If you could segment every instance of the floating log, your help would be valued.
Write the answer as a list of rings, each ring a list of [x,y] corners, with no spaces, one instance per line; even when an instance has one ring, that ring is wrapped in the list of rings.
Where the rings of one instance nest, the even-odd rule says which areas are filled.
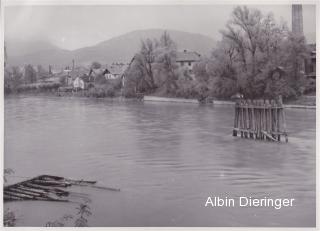
[[[49,186],[65,187],[71,186],[71,183],[63,182],[56,181],[50,180],[34,180],[33,182],[40,185]]]
[[[36,197],[34,196],[41,196],[41,193],[30,192],[29,190],[25,190],[18,188],[10,188],[9,191],[14,192],[20,193],[32,196]],[[42,195],[44,195],[43,193]]]
[[[118,188],[105,187],[105,186],[94,185],[93,187],[95,188],[108,190],[113,191],[120,191],[120,189]]]
[[[286,124],[284,108],[281,96],[276,100],[252,100],[240,99],[236,102],[235,107],[235,116],[234,121],[233,136],[237,136],[239,135],[244,138],[249,138],[254,139],[276,141],[281,142],[281,136],[285,136],[285,141],[288,142],[288,135],[286,131]]]
[[[46,175],[42,175],[38,177],[37,178],[41,180],[46,180],[51,181],[49,180],[64,181],[65,179],[65,178],[57,176]]]
[[[19,198],[27,200],[28,199],[33,199],[34,197],[32,196],[20,193],[13,192],[9,190],[8,190],[4,192],[5,195],[19,197]]]
[[[28,180],[4,187],[4,201],[21,200],[36,200],[53,201],[66,202],[68,201],[67,197],[71,194],[79,197],[83,196],[84,194],[74,192],[70,192],[60,188],[65,188],[69,187],[73,185],[82,186],[93,186],[97,181],[93,181],[77,180],[69,179],[57,176],[42,175]],[[113,188],[107,188],[110,190]],[[112,189],[117,191],[117,189]]]
[[[9,195],[5,193],[4,194],[4,201],[19,200],[25,200],[23,198],[14,196],[10,194],[11,195]]]

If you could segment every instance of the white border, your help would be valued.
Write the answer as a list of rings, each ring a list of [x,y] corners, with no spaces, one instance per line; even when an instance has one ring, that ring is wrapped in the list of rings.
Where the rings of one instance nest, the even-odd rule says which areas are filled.
[[[0,83],[0,108],[1,120],[0,125],[1,129],[0,136],[1,156],[0,161],[2,174],[4,167],[4,145],[4,90],[3,85],[4,69],[3,65],[4,57],[4,6],[31,5],[241,5],[243,4],[250,5],[254,4],[259,5],[280,5],[297,3],[304,4],[316,4],[316,33],[317,53],[316,78],[318,79],[316,88],[317,90],[316,97],[318,103],[320,95],[319,91],[320,85],[320,77],[319,73],[320,63],[320,32],[319,27],[320,15],[320,0],[280,0],[276,1],[268,0],[261,1],[257,0],[246,0],[244,1],[238,0],[160,0],[79,0],[0,0],[0,14],[1,18],[0,35],[1,44],[0,49],[0,76],[2,76]],[[81,228],[81,230],[120,230],[118,231],[131,230],[137,231],[144,230],[224,230],[222,231],[231,230],[284,230],[292,231],[313,230],[319,230],[319,215],[318,213],[320,204],[319,203],[319,189],[318,180],[316,180],[316,190],[317,212],[316,216],[317,220],[316,228],[282,228],[250,227],[210,227],[206,228],[202,227],[103,227]],[[316,179],[319,179],[319,149],[317,144],[320,144],[320,138],[319,133],[320,129],[319,116],[319,106],[315,109],[317,114],[316,125]],[[3,200],[0,199],[1,212],[0,213],[0,229],[21,230],[47,230],[48,228],[44,227],[35,228],[33,227],[15,227],[9,228],[3,227]],[[73,230],[77,228],[50,228],[52,230]],[[0,198],[3,198],[3,187],[0,187]],[[0,184],[3,184],[3,177],[0,177]]]

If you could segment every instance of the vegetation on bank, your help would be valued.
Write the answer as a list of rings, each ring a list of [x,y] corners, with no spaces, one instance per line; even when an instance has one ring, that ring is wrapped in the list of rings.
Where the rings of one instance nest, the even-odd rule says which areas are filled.
[[[127,73],[127,80],[124,91],[126,96],[131,96],[138,92],[152,95],[203,99],[209,96],[219,98],[228,99],[238,93],[248,98],[272,98],[281,94],[286,99],[296,98],[306,92],[315,91],[315,84],[306,78],[301,71],[304,60],[308,54],[304,37],[292,34],[284,23],[277,24],[272,14],[264,15],[258,10],[245,7],[235,7],[225,29],[221,31],[222,39],[213,51],[211,57],[203,57],[201,61],[194,65],[193,71],[194,75],[180,69],[175,62],[177,51],[175,43],[166,32],[157,40],[147,39],[143,41],[139,52],[135,57]]]
[[[45,227],[63,227],[67,226],[82,227],[88,227],[88,218],[92,215],[90,206],[89,205],[90,201],[86,199],[86,201],[79,203],[77,207],[75,208],[76,212],[76,214],[75,215],[71,214],[66,214],[60,218],[53,221],[48,221],[45,225]],[[4,227],[15,227],[18,219],[17,219],[16,215],[13,211],[8,208],[7,207],[4,211],[4,215],[3,224]]]

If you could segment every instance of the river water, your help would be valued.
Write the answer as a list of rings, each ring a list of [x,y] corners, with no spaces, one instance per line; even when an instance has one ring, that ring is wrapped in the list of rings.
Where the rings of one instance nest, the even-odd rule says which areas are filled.
[[[5,168],[11,168],[16,172],[8,177],[8,183],[43,174],[52,174],[76,179],[97,180],[99,184],[122,189],[119,193],[95,188],[81,187],[73,189],[88,195],[91,214],[88,218],[88,226],[316,226],[316,195],[315,191],[316,177],[316,140],[316,110],[286,109],[287,127],[289,134],[289,143],[277,143],[237,138],[231,135],[233,120],[233,106],[205,106],[190,104],[139,102],[128,102],[116,100],[97,99],[20,96],[21,97],[7,97],[4,102],[5,109],[4,162]],[[65,214],[72,214],[76,216],[77,203],[64,203],[33,201],[4,203],[4,207],[16,212],[17,226],[43,226],[49,221],[57,220]],[[216,196],[234,198],[241,196],[280,198],[295,198],[294,207],[285,207],[277,210],[271,207],[204,207],[208,196]]]

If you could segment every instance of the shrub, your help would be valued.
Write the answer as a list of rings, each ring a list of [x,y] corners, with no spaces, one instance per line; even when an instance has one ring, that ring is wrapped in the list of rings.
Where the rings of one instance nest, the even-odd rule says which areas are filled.
[[[95,85],[95,86],[89,89],[88,92],[88,96],[93,97],[100,98],[111,97],[115,97],[116,95],[116,91],[114,87],[115,86],[107,85]]]

